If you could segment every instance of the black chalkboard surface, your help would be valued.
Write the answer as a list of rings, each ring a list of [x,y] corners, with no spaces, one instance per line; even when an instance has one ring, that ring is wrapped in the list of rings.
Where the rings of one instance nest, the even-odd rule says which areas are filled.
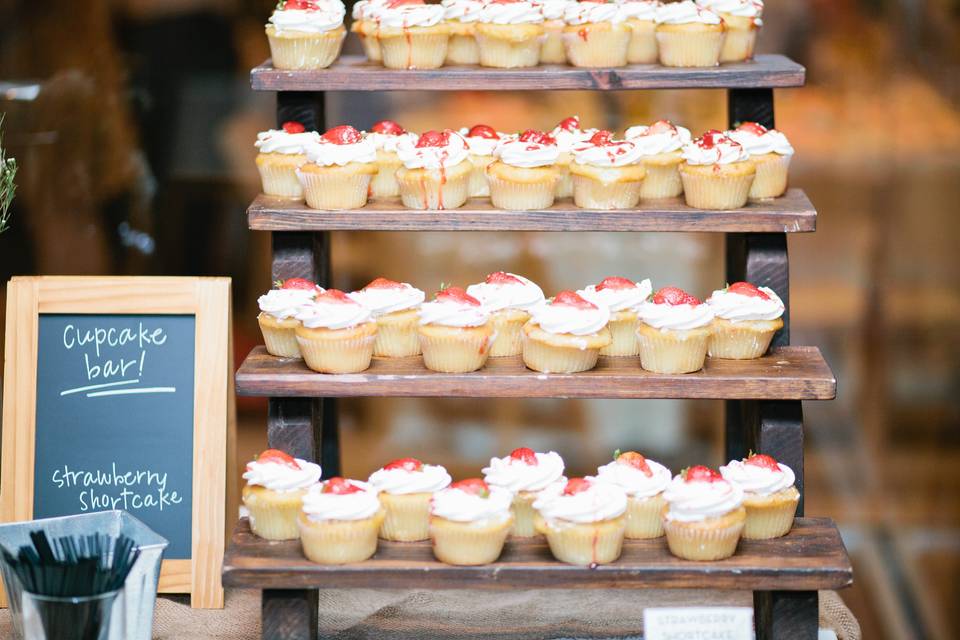
[[[42,518],[118,508],[127,510],[170,541],[165,559],[188,559],[191,554],[191,533],[194,418],[195,315],[90,315],[40,314],[39,321],[37,375],[36,438],[34,481],[34,518]]]

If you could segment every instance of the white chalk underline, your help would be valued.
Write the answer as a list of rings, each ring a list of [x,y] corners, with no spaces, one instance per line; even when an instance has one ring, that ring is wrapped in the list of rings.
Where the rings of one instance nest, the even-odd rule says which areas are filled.
[[[118,389],[88,393],[86,397],[96,397],[118,395],[143,394],[168,393],[176,393],[176,387],[146,387],[144,388],[122,389]]]
[[[60,392],[60,396],[63,396],[75,393],[111,387],[139,383],[139,379],[135,379],[133,380],[128,380],[84,386],[65,390]]]

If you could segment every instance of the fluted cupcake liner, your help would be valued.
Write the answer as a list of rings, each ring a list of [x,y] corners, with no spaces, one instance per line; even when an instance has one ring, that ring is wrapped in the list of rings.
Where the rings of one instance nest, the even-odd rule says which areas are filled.
[[[686,331],[660,330],[640,322],[637,330],[641,368],[648,371],[665,374],[679,374],[696,372],[703,368],[706,356],[708,340],[711,333],[710,328],[700,328]]]
[[[705,29],[685,24],[683,25],[658,25],[655,35],[657,40],[659,60],[663,66],[674,67],[710,67],[717,66],[725,35],[722,28],[712,29]]]
[[[308,160],[304,154],[260,154],[257,158],[256,165],[261,178],[262,190],[265,195],[297,199],[303,199],[303,188],[297,176],[297,167]],[[271,157],[279,155],[286,157]]]
[[[626,520],[624,516],[609,520],[605,520],[593,523],[576,523],[561,521],[547,521],[538,515],[536,519],[536,527],[539,532],[545,535],[552,553],[556,559],[569,564],[588,566],[594,564],[603,564],[616,561],[621,554],[625,531]]]
[[[489,355],[491,342],[494,338],[492,327],[489,323],[485,326],[464,328],[423,325],[419,326],[419,337],[425,367],[433,371],[448,373],[465,373],[475,371],[483,367]]]
[[[496,357],[515,356],[521,354],[523,349],[523,325],[531,318],[528,312],[513,309],[494,312],[491,317],[491,321],[495,337],[490,347],[489,353],[490,357]]]
[[[635,356],[639,354],[639,342],[637,336],[638,318],[635,312],[613,312],[607,326],[611,334],[612,340],[611,344],[599,351],[600,355],[609,356]]]
[[[563,39],[567,60],[572,66],[592,68],[597,67],[618,67],[627,65],[627,51],[631,36],[631,30],[623,23],[600,22],[566,26],[564,30]]]
[[[429,209],[453,209],[461,207],[467,199],[469,180],[472,165],[465,161],[457,165],[441,170],[429,170],[421,169],[409,170],[405,168],[398,169],[397,176],[402,204],[407,208],[420,210]]]
[[[756,175],[749,192],[749,199],[775,198],[783,195],[787,188],[789,167],[792,156],[771,153],[752,157],[756,167]]]
[[[561,20],[549,20],[544,23],[544,38],[541,45],[540,60],[540,64],[565,64],[567,61],[565,48],[563,40],[563,30],[565,23]]]
[[[636,207],[640,199],[643,180],[605,183],[589,176],[573,174],[572,178],[573,182],[573,195],[575,204],[580,208],[603,210],[626,209]]]
[[[299,321],[292,318],[286,319],[279,319],[262,312],[258,316],[258,323],[264,338],[265,346],[269,354],[277,357],[294,358],[300,358],[301,356],[295,335],[295,328],[300,325]]]
[[[301,327],[296,330],[296,336],[301,353],[307,367],[314,371],[333,374],[358,373],[370,367],[377,330],[376,323],[370,322],[355,328],[338,330],[317,330]]]
[[[728,558],[734,555],[744,527],[746,512],[742,506],[735,511],[722,517],[696,522],[681,522],[664,517],[663,523],[669,549],[673,555],[686,560],[703,561],[713,561]]]
[[[380,492],[379,498],[385,510],[385,517],[380,527],[379,536],[387,540],[410,542],[429,539],[430,535],[429,528],[431,493],[395,494]]]
[[[561,164],[561,163],[554,164],[558,175],[556,182],[555,195],[556,199],[565,198],[569,198],[573,196],[574,192],[574,187],[573,178],[570,172],[569,162]]]
[[[652,497],[644,498],[629,497],[627,507],[625,537],[629,539],[650,539],[664,536],[662,512],[666,503],[661,494]]]
[[[405,357],[419,355],[421,351],[417,329],[419,321],[416,309],[411,309],[380,316],[377,320],[378,329],[373,354],[379,357]]]
[[[455,34],[450,37],[446,58],[446,64],[453,64],[474,65],[480,62],[479,50],[476,39],[473,35],[465,35]]]
[[[308,206],[315,209],[333,210],[356,209],[364,207],[368,201],[369,187],[373,172],[359,171],[351,173],[341,170],[326,171],[322,167],[320,171],[298,170],[298,177],[303,187],[305,199]]]
[[[747,493],[744,502],[746,510],[746,521],[742,536],[746,539],[770,539],[784,536],[791,530],[799,500],[799,491],[794,487],[790,487],[769,496],[758,496],[754,494]]]
[[[395,153],[387,155],[382,152],[378,154],[377,165],[378,171],[372,178],[369,187],[370,196],[377,198],[394,197],[399,195],[400,189],[396,176],[396,172],[403,165]]]
[[[298,70],[321,69],[330,66],[339,55],[346,35],[346,30],[342,27],[323,33],[286,32],[278,35],[273,26],[268,26],[266,30],[274,68],[286,70]]]
[[[478,31],[475,36],[478,45],[480,64],[485,67],[502,68],[520,68],[537,66],[540,62],[542,30],[521,40],[512,39],[515,32],[524,33],[518,29],[497,29],[497,27],[523,27],[528,25],[485,25],[478,26]],[[501,31],[506,37],[500,36]]]
[[[513,519],[511,516],[498,520],[479,522],[458,522],[435,516],[431,516],[429,526],[433,552],[436,558],[442,562],[454,565],[469,566],[493,563],[501,554],[505,540],[511,528]]]
[[[747,60],[753,58],[758,31],[753,18],[742,17],[720,12],[720,16],[724,21],[726,29],[723,45],[719,57],[720,62],[734,62]]]
[[[514,519],[510,534],[517,537],[533,537],[538,535],[535,525],[535,520],[537,513],[533,507],[533,503],[537,497],[537,492],[521,491],[514,495],[511,507]]]
[[[242,493],[242,500],[249,513],[249,521],[252,532],[262,538],[276,541],[297,539],[300,535],[297,521],[302,505],[302,499],[306,491],[299,490],[285,492],[274,491],[263,487],[246,485]]]
[[[486,167],[495,160],[493,156],[480,156],[470,155],[470,161],[473,167],[468,179],[468,198],[481,197],[489,197],[490,193],[486,172]]]
[[[356,32],[360,40],[362,48],[367,59],[373,62],[382,62],[382,56],[379,38],[374,35],[366,34],[358,30]]]
[[[631,32],[627,53],[627,62],[631,64],[652,64],[658,62],[658,48],[655,33],[655,23],[651,20],[640,20],[633,18],[624,22]]]
[[[679,162],[665,164],[658,162],[643,161],[646,171],[646,175],[641,186],[641,200],[663,199],[677,197],[683,193],[683,185],[679,171]]]
[[[550,345],[528,335],[524,335],[522,356],[525,364],[530,369],[544,373],[575,373],[589,370],[595,367],[599,356],[599,348],[580,349],[576,347],[567,347]]]
[[[682,165],[680,171],[686,204],[692,208],[726,210],[739,208],[745,206],[754,178],[754,172],[746,173],[720,173],[714,174],[690,170],[686,165]]]
[[[381,33],[379,39],[383,66],[392,69],[432,69],[441,68],[447,56],[450,35],[444,30],[438,33],[428,32],[419,32],[412,28],[408,28],[403,33],[387,34]]]
[[[304,554],[310,561],[321,564],[345,564],[365,561],[375,554],[378,543],[378,532],[386,513],[381,509],[371,517],[358,520],[327,520],[315,522],[301,512],[298,519],[301,543]]]
[[[542,209],[549,208],[553,204],[555,196],[556,182],[554,178],[532,182],[524,182],[508,180],[491,175],[488,171],[487,175],[490,192],[491,202],[493,206],[501,209],[518,211]]]
[[[712,324],[712,333],[708,343],[708,355],[715,358],[741,360],[758,358],[764,355],[768,349],[774,334],[784,325],[781,319],[769,321],[753,321],[731,322],[727,320],[716,318]]]

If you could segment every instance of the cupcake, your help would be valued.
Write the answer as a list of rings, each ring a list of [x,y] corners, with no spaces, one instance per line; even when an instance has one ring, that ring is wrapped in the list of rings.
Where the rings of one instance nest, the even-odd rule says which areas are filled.
[[[294,330],[301,324],[296,316],[304,306],[311,302],[315,296],[324,290],[311,281],[301,278],[292,278],[275,283],[276,287],[258,298],[260,313],[257,319],[264,338],[265,347],[268,353],[274,356],[289,358],[301,358]]]
[[[498,487],[490,487],[482,479],[474,478],[456,482],[434,494],[430,509],[430,534],[434,556],[442,562],[454,565],[481,565],[493,562],[500,556],[506,538],[512,526],[511,501],[513,497],[509,491]]]
[[[567,60],[563,38],[563,31],[565,27],[564,16],[566,9],[569,5],[576,2],[576,0],[531,0],[540,11],[544,19],[544,34],[540,54],[540,64],[565,64]]]
[[[343,292],[335,289],[327,289],[302,308],[295,317],[302,323],[295,330],[300,351],[308,368],[318,372],[339,374],[360,372],[369,368],[377,333],[377,325],[368,309],[352,299]]]
[[[280,0],[266,27],[273,67],[284,70],[326,69],[339,56],[346,33],[344,26],[345,9],[341,0]]]
[[[379,40],[379,13],[391,0],[360,0],[353,5],[352,16],[351,32],[356,33],[359,38],[366,57],[372,62],[382,62],[382,55]]]
[[[725,26],[725,37],[719,60],[723,62],[734,62],[747,60],[753,57],[757,35],[762,23],[761,17],[764,6],[762,0],[696,0],[699,5],[719,15]]]
[[[573,184],[574,203],[580,208],[603,210],[634,208],[640,200],[642,185],[646,172],[640,161],[640,149],[633,142],[614,140],[611,131],[599,131],[574,151],[574,158],[569,168]]]
[[[360,132],[348,125],[340,125],[325,132],[318,142],[307,147],[308,162],[297,169],[297,175],[303,187],[306,203],[310,208],[331,210],[360,208],[366,205],[372,178],[378,171],[376,149],[372,141],[364,138]]]
[[[665,503],[663,492],[671,481],[672,475],[666,467],[654,461],[647,459],[639,453],[634,451],[621,452],[616,450],[613,461],[598,468],[597,479],[620,487],[627,495],[626,521],[625,538],[630,539],[645,539],[656,538],[664,535],[662,520]]]
[[[658,49],[655,33],[656,27],[655,18],[656,12],[661,3],[657,0],[619,0],[620,10],[626,25],[630,31],[630,38],[627,50],[627,63],[632,64],[652,64],[658,62]]]
[[[747,282],[736,282],[722,289],[714,291],[707,303],[713,311],[712,334],[708,343],[708,353],[711,357],[736,360],[759,358],[765,354],[775,333],[783,327],[784,304],[773,290],[767,287],[759,287]]]
[[[598,284],[589,286],[577,292],[580,296],[598,306],[607,308],[611,316],[607,325],[613,341],[600,351],[600,355],[613,356],[635,356],[639,354],[639,344],[637,335],[638,321],[637,308],[646,301],[653,290],[649,279],[637,282],[621,277],[606,277]]]
[[[412,209],[454,209],[463,205],[467,198],[470,175],[474,167],[469,159],[467,143],[457,132],[448,129],[441,131],[426,131],[415,140],[405,139],[398,144],[397,153],[404,165],[396,173],[401,199],[405,207]]]
[[[680,2],[664,3],[658,8],[655,16],[656,28],[655,32],[660,63],[669,67],[712,67],[718,65],[725,34],[724,22],[717,14],[699,7],[691,0],[684,0]]]
[[[303,199],[303,190],[297,175],[297,169],[307,161],[306,149],[308,145],[319,141],[319,134],[315,132],[306,132],[304,126],[298,122],[284,122],[280,130],[270,130],[258,133],[255,145],[259,152],[256,158],[256,163],[261,179],[264,195]]]
[[[382,539],[398,541],[414,541],[425,540],[430,537],[429,526],[431,499],[434,493],[447,487],[452,480],[443,466],[426,464],[414,458],[401,458],[393,461],[373,473],[368,481],[379,494],[380,501],[386,512],[379,534]]]
[[[799,500],[799,493],[795,486],[795,475],[791,468],[764,454],[753,454],[742,460],[733,460],[728,465],[719,467],[723,478],[744,491],[743,504],[746,510],[746,520],[742,535],[744,539],[770,539],[785,536],[791,529]]]
[[[370,182],[370,196],[377,198],[394,197],[400,195],[400,188],[396,176],[397,171],[403,164],[397,153],[397,147],[401,140],[406,140],[416,143],[417,135],[406,131],[396,122],[389,120],[382,120],[373,125],[370,132],[364,134],[365,139],[370,140],[374,145],[376,152],[377,173]]]
[[[309,488],[320,480],[321,470],[319,465],[295,458],[280,450],[270,449],[261,453],[255,460],[248,463],[242,478],[247,482],[242,491],[242,501],[249,513],[249,523],[253,533],[267,540],[292,540],[300,537],[297,522],[303,497]]]
[[[544,489],[534,502],[533,507],[537,511],[536,530],[546,536],[552,555],[562,562],[578,565],[593,565],[614,562],[621,554],[626,522],[627,496],[619,486],[588,477],[584,478],[572,478],[565,482],[558,482]]]
[[[495,160],[494,153],[501,141],[511,138],[508,134],[498,132],[488,125],[478,124],[469,129],[463,128],[459,132],[464,138],[468,146],[469,156],[473,169],[470,175],[468,186],[468,197],[489,197],[490,192],[486,174],[486,167]]]
[[[531,537],[537,534],[535,527],[535,514],[533,504],[539,493],[554,483],[567,481],[563,474],[565,464],[557,452],[539,453],[525,447],[516,449],[507,456],[500,458],[491,458],[489,466],[482,470],[485,482],[490,486],[505,490],[512,494],[513,527],[510,534],[519,537]]]
[[[503,141],[497,148],[495,153],[497,160],[487,166],[486,173],[490,191],[491,203],[498,208],[518,211],[550,208],[554,201],[558,174],[554,165],[559,153],[555,140],[547,134],[533,130],[527,130],[514,139]]]
[[[493,339],[493,325],[488,312],[478,300],[459,287],[447,287],[437,293],[434,300],[423,304],[419,311],[419,335],[425,368],[435,371],[450,373],[463,373],[475,371],[483,367],[488,357]]]
[[[303,554],[312,562],[323,564],[341,564],[361,562],[373,556],[377,549],[378,533],[385,516],[376,491],[368,483],[335,477],[312,487],[303,497],[302,509],[298,521]]]
[[[591,369],[596,365],[601,349],[610,345],[612,341],[607,325],[610,315],[608,308],[589,302],[573,291],[562,291],[551,299],[531,308],[531,320],[524,325],[523,361],[528,368],[545,373],[574,373]]]
[[[689,129],[674,125],[668,120],[660,120],[648,126],[633,126],[626,130],[625,138],[635,144],[640,150],[642,164],[647,171],[641,187],[641,200],[661,199],[677,197],[683,193],[683,187],[678,167],[683,163],[682,147],[692,141]]]
[[[490,357],[511,356],[521,355],[522,349],[523,326],[530,318],[529,310],[544,300],[544,295],[540,287],[528,279],[514,274],[500,271],[488,275],[484,282],[470,285],[466,290],[468,294],[479,300],[489,313],[495,337],[490,348]]]
[[[533,67],[540,63],[541,41],[544,31],[544,17],[536,4],[525,0],[491,0],[485,6],[476,24],[475,35],[479,51],[480,64],[487,67],[506,68]]]
[[[392,0],[378,10],[376,16],[379,27],[377,34],[381,53],[382,63],[385,67],[393,69],[435,69],[442,66],[447,56],[450,29],[444,20],[445,8],[438,4],[427,4],[422,0]]]
[[[680,166],[680,173],[687,205],[695,208],[728,210],[742,207],[746,204],[756,173],[756,166],[743,146],[719,131],[710,130],[683,147],[682,154],[684,161]]]
[[[749,193],[749,199],[758,199],[778,197],[784,194],[787,187],[789,166],[794,150],[784,134],[775,129],[768,129],[755,122],[743,122],[735,130],[729,131],[725,134],[742,146],[749,155],[756,168],[756,174]]]
[[[667,504],[664,510],[663,523],[669,549],[672,554],[685,560],[712,561],[728,558],[734,554],[746,521],[746,511],[743,505],[743,491],[723,478],[720,473],[704,466],[695,466],[687,469],[673,479],[662,495]]]
[[[640,364],[643,369],[656,373],[669,374],[691,373],[701,370],[704,364],[713,318],[712,308],[695,297],[676,287],[665,287],[656,292],[652,297],[636,309],[640,321],[637,331],[639,346]]]
[[[442,0],[441,4],[444,8],[444,18],[450,31],[450,38],[445,63],[453,65],[460,64],[475,65],[480,63],[479,50],[475,36],[476,23],[486,3],[480,0]]]
[[[418,324],[418,310],[425,297],[424,292],[407,283],[403,283],[377,277],[362,289],[348,294],[353,299],[370,310],[377,325],[377,333],[373,351],[373,356],[388,357],[407,357],[421,354],[417,328]]]
[[[573,196],[573,182],[569,170],[570,165],[573,160],[573,151],[591,138],[599,131],[595,129],[581,129],[580,121],[578,116],[571,116],[561,121],[549,134],[556,142],[559,153],[555,165],[558,172],[558,177],[556,193],[556,198],[564,198]]]
[[[572,65],[578,67],[614,67],[625,66],[627,62],[627,51],[631,36],[631,31],[624,22],[625,16],[617,3],[604,0],[580,0],[568,4],[565,10],[563,39],[567,61]]]

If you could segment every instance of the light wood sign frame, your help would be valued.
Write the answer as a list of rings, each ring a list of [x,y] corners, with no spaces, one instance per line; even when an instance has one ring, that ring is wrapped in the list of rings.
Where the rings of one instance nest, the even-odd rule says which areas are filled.
[[[235,449],[232,368],[230,292],[230,278],[164,277],[103,277],[33,276],[12,278],[7,287],[2,446],[0,465],[0,522],[26,521],[33,518],[39,314],[182,314],[195,316],[194,403],[191,558],[163,561],[158,591],[165,593],[190,593],[193,608],[219,608],[224,605],[220,574],[226,535],[225,524],[226,506],[236,502],[234,483],[227,480],[227,468]]]

